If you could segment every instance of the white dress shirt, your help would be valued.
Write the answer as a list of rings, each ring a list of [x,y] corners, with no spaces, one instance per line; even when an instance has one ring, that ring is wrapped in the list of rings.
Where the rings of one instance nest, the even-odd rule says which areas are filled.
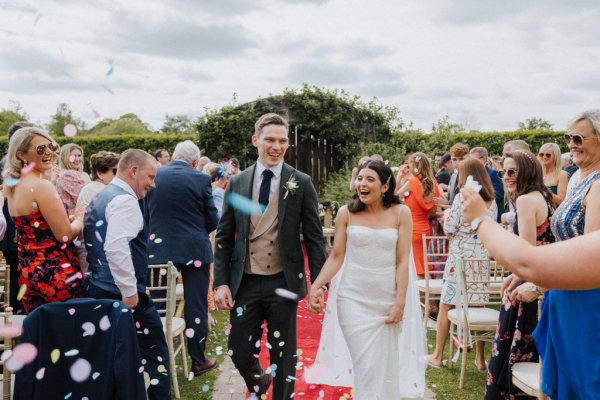
[[[105,215],[107,226],[104,248],[111,273],[116,285],[124,297],[129,297],[137,293],[137,281],[133,264],[129,242],[135,238],[143,228],[143,216],[139,206],[138,199],[132,188],[124,181],[116,177],[110,182],[122,188],[128,193],[113,198],[108,204],[106,208]]]
[[[255,190],[257,194],[260,193],[260,188],[263,178],[262,174],[265,169],[270,169],[274,175],[271,179],[271,185],[269,195],[269,201],[271,201],[273,195],[276,189],[280,182],[283,164],[283,160],[273,168],[267,168],[260,162],[260,158],[256,164],[256,168],[254,176],[254,180]]]

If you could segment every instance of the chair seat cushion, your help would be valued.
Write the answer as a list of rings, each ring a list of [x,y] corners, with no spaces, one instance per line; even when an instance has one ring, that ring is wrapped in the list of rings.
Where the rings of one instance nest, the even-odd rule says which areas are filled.
[[[482,326],[487,326],[491,325],[496,326],[498,322],[499,318],[499,311],[490,308],[478,307],[469,307],[468,310],[468,319],[469,325]],[[456,324],[458,320],[457,313],[457,309],[453,309],[448,312],[448,316],[449,320]]]
[[[443,280],[441,279],[430,279],[429,282],[429,291],[430,293],[439,294],[441,293],[443,284]],[[426,281],[425,279],[421,279],[416,281],[419,291],[425,291],[426,289]]]
[[[518,362],[513,365],[512,369],[512,373],[513,379],[516,379],[522,382],[530,388],[536,391],[539,391],[540,381],[540,367],[538,363],[530,362]]]
[[[183,318],[176,317],[172,317],[172,327],[173,335],[177,335],[181,333],[185,328],[185,322]],[[161,321],[163,326],[163,330],[166,335],[166,317],[161,317]]]

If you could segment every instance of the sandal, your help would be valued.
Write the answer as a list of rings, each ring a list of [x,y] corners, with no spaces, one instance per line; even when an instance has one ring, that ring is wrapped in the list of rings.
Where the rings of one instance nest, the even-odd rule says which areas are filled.
[[[437,364],[433,362],[431,357],[428,355],[429,356],[425,356],[424,359],[428,366],[433,368],[438,369],[442,368],[444,366],[442,362],[442,364]]]

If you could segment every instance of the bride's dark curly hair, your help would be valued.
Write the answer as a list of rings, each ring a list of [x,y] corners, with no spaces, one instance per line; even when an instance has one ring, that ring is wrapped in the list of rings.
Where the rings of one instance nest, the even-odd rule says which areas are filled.
[[[396,187],[396,181],[391,168],[381,161],[373,160],[368,160],[359,166],[358,174],[362,170],[366,168],[370,169],[376,172],[380,180],[382,185],[388,183],[389,187],[383,196],[383,204],[385,208],[388,208],[394,204],[401,204],[400,198],[394,194]],[[355,189],[352,200],[348,204],[348,210],[353,213],[362,211],[366,209],[366,205],[361,201]]]

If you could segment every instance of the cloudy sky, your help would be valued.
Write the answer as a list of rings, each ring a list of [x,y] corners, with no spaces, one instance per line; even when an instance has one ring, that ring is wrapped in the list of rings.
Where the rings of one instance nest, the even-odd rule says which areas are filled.
[[[514,130],[518,122],[534,116],[549,120],[557,129],[563,129],[568,119],[581,110],[600,107],[600,3],[594,0],[533,1],[461,0],[396,1],[392,0],[185,0],[157,1],[119,0],[53,1],[0,0],[0,108],[12,108],[12,101],[18,101],[34,121],[47,122],[59,103],[68,102],[75,114],[92,126],[101,118],[114,118],[132,111],[159,130],[166,114],[202,115],[204,108],[218,108],[231,103],[235,93],[238,104],[281,92],[285,88],[298,88],[304,83],[343,90],[367,100],[376,96],[381,104],[398,106],[403,118],[426,130],[445,115],[473,130]]]

